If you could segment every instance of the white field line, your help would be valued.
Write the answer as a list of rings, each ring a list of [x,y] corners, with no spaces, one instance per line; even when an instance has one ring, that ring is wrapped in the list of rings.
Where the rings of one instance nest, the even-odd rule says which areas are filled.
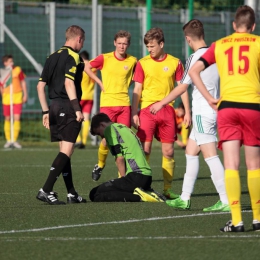
[[[141,222],[152,221],[156,221],[170,219],[188,218],[193,217],[199,217],[210,216],[215,215],[230,214],[229,212],[217,212],[213,213],[203,213],[187,215],[174,216],[162,217],[157,217],[141,219],[134,219],[118,221],[104,222],[89,223],[72,225],[57,226],[40,228],[21,230],[12,230],[0,231],[0,234],[6,234],[23,233],[38,232],[50,230],[64,229],[73,228],[83,227],[94,226],[107,225],[120,224],[124,224]],[[245,212],[252,212],[250,211],[242,211]]]
[[[242,235],[238,234],[240,235],[227,235],[205,236],[175,236],[153,237],[66,237],[14,237],[4,237],[0,238],[0,241],[12,242],[23,241],[92,241],[99,240],[97,241],[108,240],[160,240],[166,240],[187,239],[204,239],[229,238],[242,239],[244,242],[244,238],[260,238],[260,235]]]

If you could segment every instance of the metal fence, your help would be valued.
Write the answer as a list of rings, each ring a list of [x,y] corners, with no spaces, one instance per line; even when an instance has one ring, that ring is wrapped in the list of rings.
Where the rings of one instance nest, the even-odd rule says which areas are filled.
[[[129,53],[139,58],[145,55],[146,51],[143,42],[143,37],[146,31],[146,9],[142,7],[127,8],[111,6],[97,6],[95,11],[93,6],[46,3],[16,2],[0,0],[0,55],[8,54],[12,54],[14,57],[15,64],[21,66],[28,78],[26,78],[29,96],[28,102],[23,107],[22,128],[19,140],[30,141],[48,140],[48,135],[41,125],[41,110],[36,91],[36,87],[40,69],[43,65],[47,56],[65,43],[65,31],[68,26],[76,24],[84,28],[86,35],[86,39],[84,49],[88,50],[93,57],[100,53],[110,52],[114,49],[113,40],[114,34],[121,29],[131,31],[132,37]],[[165,35],[165,51],[179,58],[184,62],[187,56],[187,47],[185,43],[182,31],[182,27],[188,20],[188,10],[183,9],[175,11],[174,10],[152,9],[151,14],[152,19],[151,23],[152,27],[161,27]],[[217,12],[194,11],[194,18],[200,19],[204,23],[206,39],[208,44],[232,32],[232,20],[234,15],[228,8],[225,11]],[[4,141],[2,107],[0,103],[0,140]],[[260,28],[257,27],[256,34],[259,34]],[[259,13],[257,13],[257,18],[259,22]],[[98,106],[98,99],[96,103]]]

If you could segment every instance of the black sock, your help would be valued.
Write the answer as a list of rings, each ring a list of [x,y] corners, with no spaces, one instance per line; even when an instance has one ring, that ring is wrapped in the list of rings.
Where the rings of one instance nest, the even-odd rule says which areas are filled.
[[[63,169],[62,173],[63,177],[67,190],[67,192],[75,195],[76,193],[73,183],[72,176],[71,164],[71,160],[69,159],[67,162],[67,163]]]
[[[44,192],[51,192],[56,181],[60,174],[70,158],[65,154],[60,152],[59,153],[53,162],[51,167],[49,175],[42,189],[43,189]]]

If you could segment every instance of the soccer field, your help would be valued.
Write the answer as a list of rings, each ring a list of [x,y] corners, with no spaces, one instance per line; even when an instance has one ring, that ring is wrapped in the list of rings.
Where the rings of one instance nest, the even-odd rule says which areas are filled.
[[[51,163],[58,150],[55,146],[33,147],[29,148],[24,145],[22,150],[8,150],[0,149],[0,170],[1,174],[0,195],[1,208],[0,213],[0,259],[100,259],[178,259],[259,259],[260,232],[252,232],[252,215],[246,181],[246,170],[243,157],[241,165],[242,195],[243,216],[246,232],[242,233],[222,233],[218,230],[230,219],[230,213],[204,213],[202,209],[217,202],[218,196],[212,183],[207,165],[201,157],[200,171],[191,202],[191,209],[187,211],[174,209],[163,203],[93,203],[89,201],[88,194],[91,188],[100,183],[117,176],[117,171],[112,156],[109,155],[107,165],[98,183],[93,182],[91,178],[91,172],[97,159],[97,147],[88,146],[85,150],[75,150],[72,160],[72,166],[75,186],[80,195],[88,199],[87,204],[51,206],[39,201],[35,197],[47,177]],[[150,161],[153,172],[153,188],[161,192],[163,185],[161,170],[161,154],[159,146],[155,143]],[[177,147],[175,153],[176,167],[173,185],[175,193],[180,193],[185,169],[185,160],[184,151]],[[55,186],[61,200],[66,200],[66,189],[61,176]]]

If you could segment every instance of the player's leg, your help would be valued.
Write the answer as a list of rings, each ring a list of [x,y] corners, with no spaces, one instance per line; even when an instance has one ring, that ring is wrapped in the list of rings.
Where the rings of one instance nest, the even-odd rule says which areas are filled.
[[[162,109],[154,115],[156,123],[155,138],[161,142],[162,148],[162,170],[164,182],[164,186],[163,193],[168,199],[175,199],[179,197],[179,195],[175,194],[171,189],[173,179],[174,175],[175,164],[174,155],[174,142],[176,139],[177,130],[176,124],[175,117],[176,119],[174,108],[168,105]]]
[[[220,160],[216,150],[216,144],[214,140],[212,140],[212,142],[201,144],[200,147],[204,158],[210,170],[211,174],[211,178],[216,189],[219,195],[220,200],[215,204],[214,205],[207,208],[204,208],[203,211],[230,211],[230,206],[229,208],[225,184],[225,179],[224,168]],[[209,134],[209,142],[211,136]],[[214,137],[213,135],[212,138]]]
[[[245,114],[243,120],[245,123],[243,130],[244,132],[245,158],[247,167],[247,176],[248,188],[250,196],[251,201],[251,205],[253,213],[253,230],[260,231],[260,140],[260,127],[259,123],[260,117],[260,111],[245,111]]]
[[[92,172],[92,179],[95,181],[99,180],[99,179],[104,168],[106,163],[106,161],[109,151],[108,147],[107,147],[105,139],[103,138],[100,143],[99,145],[98,152],[98,162],[94,167],[93,171]],[[115,122],[116,114],[115,115],[115,110],[113,110],[113,107],[101,107],[100,110],[101,113],[103,113],[107,114],[112,122]]]
[[[4,148],[10,148],[12,147],[11,136],[11,129],[10,112],[10,105],[7,105],[3,104],[3,108],[4,124],[4,131],[6,142],[4,146]]]
[[[18,104],[20,105],[14,105],[14,116],[13,133],[13,142],[14,140],[13,147],[16,148],[21,149],[22,147],[17,141],[20,132],[21,126],[21,122],[20,120],[21,118],[22,104]]]
[[[240,118],[238,109],[226,108],[218,111],[218,116],[217,121],[219,136],[220,140],[218,145],[220,149],[222,148],[223,152],[225,175],[225,183],[228,200],[230,207],[231,211],[232,221],[227,222],[225,226],[220,230],[226,232],[238,230],[239,232],[244,230],[243,221],[242,223],[241,202],[240,200],[241,196],[241,186],[239,173],[240,155],[240,149],[241,141],[243,137],[240,123]]]
[[[94,188],[90,191],[89,197],[91,201],[96,202],[139,202],[140,200],[140,196],[136,194],[134,194],[134,191],[137,186],[136,186],[135,182],[132,181],[130,177],[132,173],[130,173],[123,178],[115,179],[106,182]]]
[[[82,127],[82,143],[84,147],[86,145],[89,132],[90,122],[90,116],[93,105],[93,100],[87,100],[86,104],[82,110],[84,118],[84,121]]]
[[[198,174],[199,170],[199,158],[200,148],[197,144],[195,140],[194,134],[194,128],[191,132],[186,148],[186,171],[184,175],[184,178],[182,188],[182,193],[179,198],[176,199],[171,201],[167,201],[166,203],[170,206],[174,208],[189,209],[191,205],[190,201],[191,195],[193,191]]]

